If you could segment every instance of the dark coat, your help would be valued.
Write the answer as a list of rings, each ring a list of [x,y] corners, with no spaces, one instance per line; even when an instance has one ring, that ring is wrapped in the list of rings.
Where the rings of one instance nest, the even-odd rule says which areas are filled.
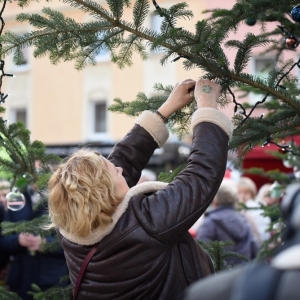
[[[251,232],[251,230],[244,216],[237,212],[232,205],[222,205],[206,214],[204,219],[197,232],[196,237],[197,239],[205,241],[230,241],[234,242],[234,245],[226,247],[227,250],[236,252],[244,256],[249,259],[255,258],[258,251],[258,247]],[[238,257],[226,257],[226,261],[228,265],[234,265],[246,262]]]
[[[9,256],[5,251],[1,251],[1,247],[0,250],[0,272],[4,269],[6,269],[9,262]],[[2,204],[0,202],[0,225],[4,219],[5,215],[5,210]],[[1,281],[3,279],[1,278],[0,278]]]
[[[186,287],[193,282],[213,272],[211,261],[193,237],[189,234],[188,230],[199,218],[210,204],[222,181],[226,166],[228,146],[228,137],[222,129],[213,123],[204,122],[195,126],[191,153],[188,159],[187,166],[170,184],[158,191],[147,192],[135,194],[124,204],[126,196],[120,205],[127,205],[110,233],[101,240],[96,253],[90,262],[88,266],[79,291],[78,300],[132,299],[182,299]],[[147,130],[136,124],[123,140],[116,145],[108,159],[117,166],[123,168],[123,174],[129,186],[134,186],[138,182],[142,169],[146,166],[157,145]],[[74,287],[82,262],[92,246],[83,246],[69,240],[64,236],[60,235],[61,244],[64,250],[70,274],[71,283]]]
[[[34,299],[26,293],[30,290],[32,290],[31,285],[33,283],[37,284],[43,291],[53,286],[57,286],[61,285],[59,281],[61,277],[68,275],[68,271],[63,251],[61,248],[54,252],[44,254],[37,251],[33,254],[28,251],[26,247],[19,245],[18,240],[18,234],[12,234],[14,235],[0,236],[0,249],[11,255],[11,265],[7,279],[7,283],[11,291],[16,292],[23,300]],[[24,208],[18,211],[12,211],[8,210],[5,217],[5,221],[16,222],[26,220],[28,221],[40,216],[46,211],[43,209],[33,210],[30,195],[28,191],[24,192],[26,203]],[[48,242],[52,242],[55,238],[54,236],[46,238]]]
[[[286,257],[281,259],[280,266],[270,265],[261,261],[241,266],[236,267],[232,269],[220,272],[214,276],[210,276],[193,284],[186,291],[186,295],[184,300],[200,300],[198,299],[213,300],[219,299],[226,300],[253,300],[257,299],[264,300],[298,300],[300,297],[300,265],[299,252],[300,248],[298,244],[294,255],[290,255],[289,250],[286,251]]]

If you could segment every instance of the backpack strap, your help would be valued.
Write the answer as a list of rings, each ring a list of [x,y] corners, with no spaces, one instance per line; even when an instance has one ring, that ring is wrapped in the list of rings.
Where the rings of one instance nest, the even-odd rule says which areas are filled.
[[[96,251],[99,244],[100,243],[96,243],[89,252],[85,258],[81,266],[79,274],[77,278],[75,289],[74,288],[73,300],[76,300],[79,290],[80,285],[87,266],[91,259],[94,255]]]
[[[268,264],[261,262],[256,262],[247,266],[246,270],[234,285],[230,296],[230,300],[270,300],[274,299],[280,278],[284,271],[285,270],[280,270],[270,266]]]

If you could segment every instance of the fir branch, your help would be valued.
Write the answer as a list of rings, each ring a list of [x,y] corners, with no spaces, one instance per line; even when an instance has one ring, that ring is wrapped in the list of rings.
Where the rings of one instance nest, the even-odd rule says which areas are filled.
[[[229,148],[232,152],[238,150],[238,157],[237,164],[240,164],[247,153],[257,145],[262,145],[265,141],[266,137],[271,136],[275,136],[279,134],[282,134],[300,126],[300,119],[294,116],[284,118],[285,112],[284,113],[271,116],[269,116],[273,118],[273,121],[268,122],[268,115],[265,119],[257,118],[251,118],[241,127],[235,129],[234,134],[232,138],[229,143]],[[292,113],[295,114],[295,112]]]
[[[289,104],[294,105],[295,109],[300,109],[286,94],[268,86],[262,82],[245,75],[246,74],[238,74],[229,70],[225,55],[221,52],[220,42],[225,37],[224,30],[222,34],[218,28],[217,29],[207,23],[203,22],[206,34],[202,36],[207,46],[203,48],[202,53],[197,51],[192,53],[189,48],[194,42],[195,47],[194,52],[197,48],[196,45],[200,43],[196,36],[188,33],[190,46],[188,48],[186,43],[174,43],[174,39],[171,34],[168,40],[166,36],[164,41],[160,41],[160,46],[170,50],[167,56],[168,58],[175,53],[191,62],[191,64],[199,67],[208,72],[208,78],[220,78],[225,90],[228,86],[238,82],[247,84],[259,88]],[[41,46],[45,47],[45,36],[52,35],[54,40],[48,40],[48,49],[37,53],[45,53],[45,51],[50,51],[50,57],[53,63],[57,63],[60,59],[71,60],[80,57],[81,61],[84,52],[73,53],[72,43],[67,43],[68,39],[75,41],[79,31],[75,30],[76,34],[72,31],[76,27],[74,22],[68,19],[67,24],[68,22],[75,27],[66,29],[65,34],[62,40],[58,40],[53,36],[64,32],[59,29],[48,31],[52,28],[47,28],[48,33],[44,30],[27,35],[27,40],[16,40],[12,48],[7,46],[2,54],[10,52],[13,48],[20,49],[21,45],[27,45],[43,37],[43,43]],[[136,30],[136,26],[130,23],[114,18],[112,14],[103,9],[100,5],[92,1],[74,0],[65,0],[64,2],[76,7],[108,22],[112,27],[121,29],[151,43],[155,43],[158,35],[150,31],[140,28]],[[113,54],[114,61],[117,62],[120,58],[120,66],[129,65],[131,57],[129,48],[125,46],[122,51],[120,56]],[[175,5],[168,13],[175,13],[171,17],[175,20],[180,17],[190,17],[189,12],[184,9],[185,5]],[[128,41],[119,39],[113,43],[120,45],[123,43],[128,45]],[[52,12],[48,13],[49,17],[54,16],[62,21],[62,17]],[[54,45],[56,48],[59,41],[64,47],[58,51],[54,49]],[[76,65],[81,68],[84,64],[80,63]],[[115,48],[111,42],[110,47]],[[209,39],[205,39],[209,33]],[[215,42],[209,44],[210,40]],[[80,42],[76,41],[74,45]],[[137,49],[142,49],[138,46]]]
[[[112,12],[114,17],[116,20],[120,20],[121,19],[123,15],[123,11],[124,5],[125,4],[123,0],[108,0],[106,1],[109,7]]]
[[[139,1],[136,1],[133,8],[133,19],[136,31],[137,30],[142,26],[145,21],[145,20],[149,13],[150,6],[148,0],[143,0]]]
[[[175,170],[171,170],[169,173],[163,172],[160,173],[158,179],[159,181],[169,183],[175,179],[180,173],[182,171],[183,171],[186,166],[186,164],[180,164]]]
[[[37,285],[36,284],[32,284],[32,291],[29,291],[28,294],[33,296],[33,299],[38,300],[70,300],[72,297],[73,292],[73,288],[71,284],[65,287],[52,287],[44,291]]]
[[[267,39],[260,36],[257,36],[249,32],[246,36],[244,41],[242,42],[236,40],[232,40],[228,41],[225,45],[225,47],[232,48],[236,48],[238,49],[236,57],[234,63],[234,71],[238,74],[243,71],[243,70],[247,65],[251,56],[251,52],[253,48],[253,47],[264,46],[272,41],[269,40],[271,39]]]
[[[239,258],[239,259],[247,261],[249,260],[244,256],[236,252],[226,250],[226,249],[234,244],[232,241],[204,241],[198,240],[198,242],[201,246],[208,254],[212,260],[214,267],[215,271],[218,272],[222,270],[230,268],[232,266],[227,265],[226,260],[226,258],[231,257]]]
[[[27,232],[27,233],[31,233],[35,235],[40,235],[41,237],[45,237],[49,236],[54,233],[53,232],[53,231],[46,230],[42,228],[44,224],[45,225],[49,224],[49,216],[47,215],[43,215],[30,221],[6,222],[8,221],[6,221],[1,223],[2,231],[0,232],[4,235],[16,234]]]
[[[8,291],[6,287],[2,286],[0,286],[0,296],[1,300],[22,300],[17,294],[17,293],[12,292]]]
[[[250,168],[248,169],[243,169],[243,174],[248,174],[257,175],[270,179],[271,181],[275,181],[279,182],[286,183],[286,184],[290,182],[290,176],[284,173],[277,169],[275,170],[269,170],[267,171],[262,168]],[[268,151],[266,152],[272,155],[272,153],[275,151]]]

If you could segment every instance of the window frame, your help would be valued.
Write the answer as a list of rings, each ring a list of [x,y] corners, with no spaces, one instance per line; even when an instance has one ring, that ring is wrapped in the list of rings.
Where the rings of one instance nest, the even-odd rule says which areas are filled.
[[[250,74],[251,74],[256,77],[263,77],[262,79],[267,79],[262,76],[260,76],[261,72],[257,72],[256,67],[256,62],[258,59],[263,60],[270,61],[274,61],[274,59],[271,55],[269,56],[262,56],[256,55],[258,56],[252,56],[251,60],[250,61],[249,67]],[[252,92],[250,92],[248,100],[249,104],[254,105],[259,101],[261,101],[262,100],[264,96],[255,94]]]
[[[11,107],[9,110],[9,123],[18,123],[16,122],[20,121],[24,124],[25,128],[28,128],[28,111],[27,107]],[[17,120],[17,112],[19,112],[21,111],[25,112],[25,118],[26,116],[25,125],[23,121],[19,120]]]
[[[104,99],[100,99],[96,100],[92,100],[88,102],[88,118],[89,122],[88,133],[88,138],[91,140],[110,140],[109,130],[108,125],[108,111],[107,109],[108,105],[108,101]],[[95,120],[96,114],[96,106],[97,104],[101,104],[104,103],[106,108],[105,111],[105,115],[106,119],[105,121],[106,131],[100,132],[96,132],[95,130],[95,126],[96,118]]]

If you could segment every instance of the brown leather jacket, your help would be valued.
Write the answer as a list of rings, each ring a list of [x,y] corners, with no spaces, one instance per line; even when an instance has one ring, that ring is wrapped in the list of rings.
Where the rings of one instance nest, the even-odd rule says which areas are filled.
[[[116,222],[97,240],[101,240],[96,253],[90,262],[83,278],[77,300],[134,299],[169,299],[174,300],[183,298],[185,288],[195,281],[213,272],[211,260],[187,230],[196,222],[210,204],[222,181],[226,166],[228,146],[228,135],[217,125],[207,122],[202,122],[194,126],[193,141],[190,155],[187,162],[187,167],[178,175],[174,181],[162,188],[155,188],[136,193],[129,194],[119,206],[125,203],[121,213],[117,213]],[[145,166],[156,148],[157,144],[147,130],[139,125],[135,125],[122,141],[115,146],[109,158],[115,165],[123,168],[123,174],[129,186],[133,187],[139,179],[142,170]],[[59,234],[60,241],[64,250],[70,274],[70,279],[74,287],[82,262],[92,246],[90,242],[79,244]]]

